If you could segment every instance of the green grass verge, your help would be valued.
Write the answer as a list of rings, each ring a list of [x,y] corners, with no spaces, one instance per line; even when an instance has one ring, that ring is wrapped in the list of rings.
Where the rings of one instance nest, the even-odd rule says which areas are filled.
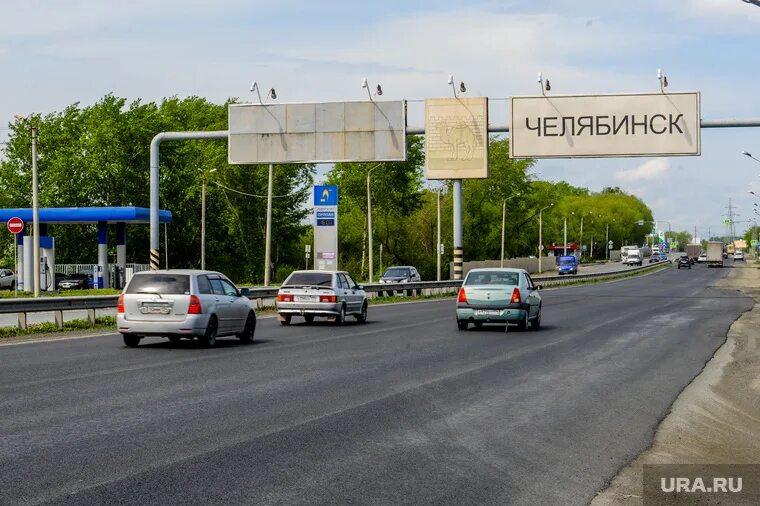
[[[36,334],[42,334],[55,333],[63,331],[71,331],[93,329],[115,329],[116,323],[115,317],[107,316],[102,317],[97,317],[95,324],[91,324],[88,320],[82,319],[73,320],[64,322],[62,329],[52,322],[28,325],[28,329],[24,330],[14,327],[0,327],[0,338],[4,338],[17,337]]]

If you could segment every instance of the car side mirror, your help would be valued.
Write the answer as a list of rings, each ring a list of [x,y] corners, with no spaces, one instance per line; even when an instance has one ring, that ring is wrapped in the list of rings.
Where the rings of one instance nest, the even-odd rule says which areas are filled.
[[[251,290],[248,288],[244,288],[240,289],[240,296],[243,297],[249,298],[251,295]]]
[[[364,285],[358,285],[357,284],[356,289],[360,290],[364,290],[365,289]]]
[[[542,288],[542,285],[537,285],[535,286],[536,290],[542,290],[543,286]]]

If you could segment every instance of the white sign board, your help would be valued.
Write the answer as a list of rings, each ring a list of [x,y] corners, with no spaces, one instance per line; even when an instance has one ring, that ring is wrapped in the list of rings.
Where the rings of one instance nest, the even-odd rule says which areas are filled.
[[[449,98],[427,99],[425,103],[425,166],[427,179],[447,179],[488,178],[488,101],[486,97],[463,98]]]
[[[510,158],[596,157],[700,155],[700,92],[639,94],[539,96],[511,97]]]
[[[359,162],[372,161],[406,161],[406,128],[405,105],[404,101],[362,102],[348,102],[293,104],[234,104],[229,106],[229,125],[228,158],[230,164]]]

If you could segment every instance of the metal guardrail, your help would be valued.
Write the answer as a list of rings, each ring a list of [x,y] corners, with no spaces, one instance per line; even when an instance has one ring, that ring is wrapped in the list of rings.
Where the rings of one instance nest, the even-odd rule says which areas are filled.
[[[0,314],[18,314],[18,328],[27,329],[27,314],[38,312],[54,312],[55,323],[63,328],[63,312],[73,310],[87,310],[89,322],[94,323],[97,309],[111,309],[117,306],[118,295],[106,295],[102,296],[83,296],[28,298],[0,299]],[[398,295],[415,296],[455,292],[462,284],[462,280],[445,280],[441,281],[426,281],[407,283],[376,283],[363,285],[365,289],[372,297]],[[642,266],[606,272],[597,273],[556,276],[532,277],[534,282],[543,286],[560,286],[588,279],[619,277],[661,266],[665,261]],[[273,306],[279,287],[267,287],[265,288],[251,288],[250,299],[256,301],[257,308]]]

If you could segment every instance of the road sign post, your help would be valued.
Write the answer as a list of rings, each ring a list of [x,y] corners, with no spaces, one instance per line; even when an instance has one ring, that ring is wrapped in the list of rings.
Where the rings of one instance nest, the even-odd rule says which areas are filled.
[[[14,236],[14,272],[15,270],[14,291],[15,295],[17,295],[18,287],[18,238],[19,233],[23,232],[25,225],[22,219],[17,217],[11,217],[7,223],[7,228]]]

